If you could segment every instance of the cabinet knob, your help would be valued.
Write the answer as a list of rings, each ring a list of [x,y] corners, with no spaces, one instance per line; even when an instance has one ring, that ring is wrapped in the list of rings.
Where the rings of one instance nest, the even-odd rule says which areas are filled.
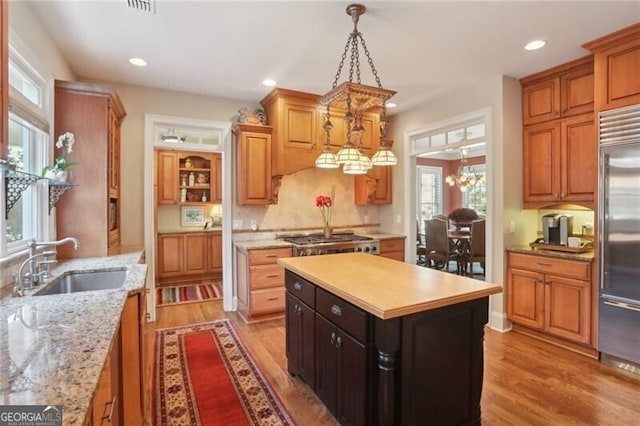
[[[333,305],[331,308],[331,313],[337,316],[341,316],[341,308],[337,305]]]
[[[332,332],[331,335],[330,340],[333,345],[337,344],[336,343],[336,336],[335,332]]]
[[[341,342],[342,342],[340,337],[337,337],[336,342],[336,348],[340,348],[341,346]]]
[[[302,284],[298,282],[297,281],[294,285],[294,289],[297,291],[301,291],[302,289]]]

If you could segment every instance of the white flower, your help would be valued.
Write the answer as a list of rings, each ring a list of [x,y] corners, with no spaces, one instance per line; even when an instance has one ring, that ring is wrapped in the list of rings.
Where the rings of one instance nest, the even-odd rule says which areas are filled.
[[[70,132],[67,132],[62,135],[59,136],[56,142],[56,147],[60,149],[64,148],[65,146],[67,149],[67,153],[71,153],[72,152],[72,148],[75,141],[75,139],[74,134]]]

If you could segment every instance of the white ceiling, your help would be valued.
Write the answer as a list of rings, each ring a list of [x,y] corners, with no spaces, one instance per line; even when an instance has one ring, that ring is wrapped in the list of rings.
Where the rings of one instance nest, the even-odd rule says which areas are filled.
[[[155,5],[155,13],[143,12],[129,7],[126,0],[96,1],[48,1],[29,2],[63,53],[78,78],[104,80],[235,99],[257,104],[270,90],[260,82],[267,77],[277,80],[279,87],[320,94],[330,90],[352,23],[344,8],[351,2],[319,1],[276,2],[267,1],[239,2],[158,0]],[[589,1],[549,2],[466,2],[366,1],[367,11],[361,18],[359,26],[384,87],[399,92],[393,99],[399,106],[393,113],[408,109],[438,95],[501,75],[519,78],[589,54],[580,45],[640,21],[640,2]],[[547,40],[547,47],[535,52],[524,52],[523,44],[537,38]],[[369,66],[361,52],[362,83],[375,85]],[[143,57],[150,64],[144,68],[132,67],[127,60],[132,56]]]

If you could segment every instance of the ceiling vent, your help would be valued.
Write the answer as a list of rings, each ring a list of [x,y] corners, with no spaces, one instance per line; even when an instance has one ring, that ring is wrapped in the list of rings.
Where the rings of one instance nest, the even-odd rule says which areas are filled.
[[[155,0],[127,0],[129,8],[130,7],[142,11],[146,12],[155,13]]]

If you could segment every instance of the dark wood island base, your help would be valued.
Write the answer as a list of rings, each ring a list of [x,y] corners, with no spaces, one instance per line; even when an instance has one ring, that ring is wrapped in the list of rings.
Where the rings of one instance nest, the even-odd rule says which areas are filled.
[[[288,366],[290,374],[297,376],[309,385],[342,425],[466,425],[481,424],[480,402],[483,379],[483,350],[484,326],[488,320],[488,296],[386,319],[379,318],[287,269],[285,277],[287,290],[286,331]]]

